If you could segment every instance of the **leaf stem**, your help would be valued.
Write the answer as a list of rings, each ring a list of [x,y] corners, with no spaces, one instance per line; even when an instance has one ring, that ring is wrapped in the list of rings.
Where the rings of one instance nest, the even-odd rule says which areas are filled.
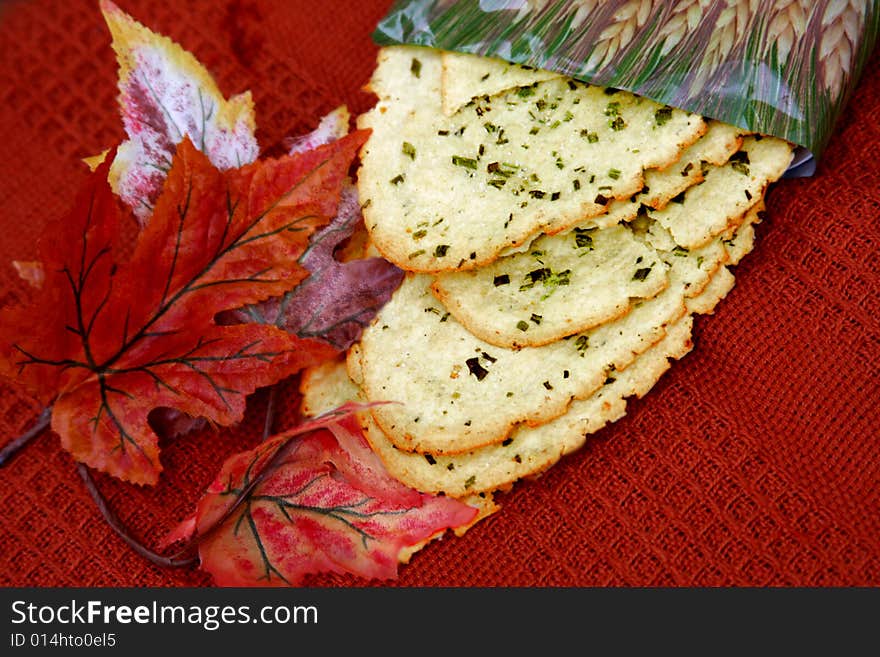
[[[77,465],[78,472],[98,509],[107,523],[125,543],[141,556],[155,564],[164,567],[178,568],[190,566],[196,563],[198,557],[194,556],[183,558],[165,557],[153,551],[131,535],[128,529],[119,519],[109,506],[106,499],[99,490],[87,467],[81,463]]]
[[[264,429],[262,438],[264,443],[270,436],[274,435],[275,411],[277,392],[277,384],[270,387],[267,397],[266,416],[265,415]]]
[[[52,407],[48,405],[40,414],[32,427],[22,434],[5,445],[0,452],[0,467],[3,467],[10,460],[31,441],[40,435],[50,425]]]

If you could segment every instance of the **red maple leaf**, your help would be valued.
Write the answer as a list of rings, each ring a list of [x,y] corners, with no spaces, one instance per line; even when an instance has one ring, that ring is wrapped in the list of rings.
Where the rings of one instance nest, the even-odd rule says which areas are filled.
[[[129,261],[119,262],[120,206],[107,181],[110,154],[87,182],[70,214],[48,226],[38,246],[45,279],[40,294],[27,305],[6,310],[0,333],[0,374],[17,379],[45,403],[53,405],[52,426],[75,459],[134,483],[155,483],[161,470],[157,438],[146,420],[151,409],[165,406],[224,426],[242,419],[247,395],[334,353],[325,343],[297,338],[274,326],[257,324],[218,326],[213,319],[219,313],[285,293],[309,274],[297,261],[313,232],[334,216],[344,178],[367,133],[362,131],[308,152],[220,172],[187,138],[180,145],[149,224],[140,235]]]
[[[323,572],[348,573],[366,578],[393,579],[406,549],[416,549],[448,529],[464,528],[474,521],[479,510],[453,498],[423,494],[394,480],[367,444],[352,413],[360,407],[349,404],[283,434],[271,438],[253,449],[230,457],[198,505],[195,514],[170,533],[163,544],[194,538],[198,540],[201,567],[213,575],[215,583],[222,586],[275,586],[300,584],[304,575]]]
[[[281,296],[231,312],[222,318],[223,322],[257,322],[273,324],[303,338],[316,338],[326,341],[341,351],[346,350],[360,338],[361,333],[398,287],[404,276],[404,272],[383,258],[373,257],[341,262],[334,257],[336,250],[344,241],[352,236],[357,226],[363,223],[356,187],[350,183],[343,187],[338,213],[330,223],[312,235],[309,246],[300,258],[300,262],[311,274],[301,285]]]

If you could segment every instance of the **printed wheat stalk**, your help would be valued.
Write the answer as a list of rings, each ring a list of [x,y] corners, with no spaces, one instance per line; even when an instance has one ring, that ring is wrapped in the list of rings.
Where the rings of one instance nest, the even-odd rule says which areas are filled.
[[[775,43],[779,65],[784,67],[796,41],[802,38],[806,31],[810,14],[816,4],[814,0],[773,0],[768,12],[771,17],[767,26],[766,39],[766,50],[770,50]]]
[[[576,0],[570,3],[575,9],[574,15],[572,21],[572,29],[576,29],[578,27],[602,4],[601,0]]]
[[[620,50],[625,47],[645,24],[652,13],[655,3],[651,0],[628,0],[619,6],[611,16],[611,20],[600,34],[592,50],[586,66],[588,70],[599,70],[608,64]]]
[[[657,40],[662,42],[661,55],[666,56],[689,34],[696,30],[702,19],[705,11],[711,4],[712,0],[679,0],[672,8],[657,34]]]
[[[842,92],[845,80],[850,74],[862,25],[867,11],[867,1],[851,0],[831,0],[827,5],[821,19],[821,35],[819,49],[819,59],[824,87],[834,98]]]
[[[575,28],[581,24],[586,17],[602,4],[602,0],[574,0],[566,2],[565,13],[566,17],[574,12],[575,16],[572,22],[572,27]],[[526,0],[520,9],[519,12],[514,20],[519,20],[528,15],[541,12],[552,0]]]
[[[748,37],[752,20],[756,13],[759,0],[725,0],[725,6],[719,13],[712,32],[692,82],[690,92],[692,96],[701,92],[707,80],[720,68],[737,46],[741,45]]]

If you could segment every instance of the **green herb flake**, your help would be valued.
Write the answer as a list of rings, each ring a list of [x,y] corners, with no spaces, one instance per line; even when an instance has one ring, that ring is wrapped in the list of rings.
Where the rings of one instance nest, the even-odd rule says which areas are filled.
[[[626,126],[626,124],[622,117],[618,116],[613,119],[609,121],[609,126],[612,130],[617,131],[623,130]]]
[[[452,155],[452,162],[454,166],[459,166],[473,170],[477,170],[477,160],[473,158],[464,157],[456,155]]]
[[[508,274],[502,274],[494,277],[493,282],[496,287],[503,285],[506,285],[510,283],[510,278]]]
[[[654,116],[655,121],[658,126],[662,126],[670,120],[672,116],[672,108],[667,106],[659,109],[655,111]]]
[[[523,320],[521,320],[517,323],[516,327],[520,330],[524,332],[528,330],[529,327],[527,322]]]
[[[530,317],[530,321],[537,325],[540,325],[542,321],[542,316],[534,313],[532,313]]]
[[[422,229],[419,230],[413,233],[412,237],[414,240],[418,240],[426,236],[428,230]]]
[[[633,276],[632,280],[637,281],[644,281],[650,273],[653,267],[646,267],[644,268],[640,268],[636,270]]]
[[[729,161],[732,169],[744,175],[748,176],[750,172],[749,166],[750,162],[748,154],[746,151],[739,151],[730,157]]]
[[[441,244],[442,245],[437,245],[434,251],[434,257],[445,257],[449,249],[449,245]]]
[[[611,117],[615,117],[619,116],[620,112],[620,102],[609,102],[604,111],[604,115]]]
[[[615,180],[619,179],[621,175],[621,171],[619,169],[613,168],[608,171],[608,177],[609,177]]]
[[[398,185],[403,182],[405,178],[404,174],[401,173],[396,176],[388,181],[393,185]]]
[[[575,344],[576,349],[580,354],[583,358],[585,352],[589,346],[589,338],[585,335],[581,335],[576,339]]]
[[[422,65],[421,61],[417,58],[413,58],[411,63],[410,70],[413,76],[420,79],[420,76]]]
[[[577,248],[586,248],[592,250],[594,247],[593,239],[591,233],[596,229],[592,228],[574,228],[573,232],[575,240],[575,244]]]
[[[402,145],[402,152],[413,160],[415,159],[416,155],[416,151],[414,147],[411,143],[405,141]]]

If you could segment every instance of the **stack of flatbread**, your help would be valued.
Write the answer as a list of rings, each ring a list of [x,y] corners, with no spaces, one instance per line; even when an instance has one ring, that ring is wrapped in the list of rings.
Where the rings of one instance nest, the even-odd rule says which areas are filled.
[[[408,272],[403,284],[348,353],[347,362],[310,370],[303,378],[304,410],[313,415],[351,398],[380,403],[361,415],[365,434],[393,476],[418,490],[461,497],[507,489],[520,478],[537,475],[584,444],[587,436],[624,415],[628,398],[644,396],[671,364],[691,349],[693,315],[711,312],[735,283],[730,268],[751,250],[767,187],[782,175],[792,159],[792,145],[623,92],[494,59],[402,45],[381,49],[370,87],[379,100],[357,123],[373,132],[361,154],[358,187],[371,248]]]

